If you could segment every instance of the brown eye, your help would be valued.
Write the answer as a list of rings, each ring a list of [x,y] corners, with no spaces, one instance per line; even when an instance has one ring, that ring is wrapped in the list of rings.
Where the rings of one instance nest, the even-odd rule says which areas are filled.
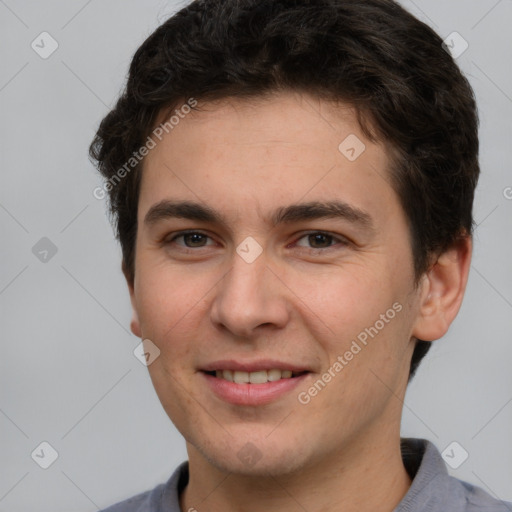
[[[204,247],[208,245],[213,245],[206,242],[211,238],[204,233],[198,232],[187,232],[183,233],[178,233],[167,242],[169,244],[173,243],[182,238],[183,243],[175,243],[177,245],[188,248],[199,248]]]
[[[189,247],[196,247],[200,246],[200,247],[204,246],[207,237],[205,235],[198,233],[190,233],[188,234],[182,235],[186,246]]]
[[[308,235],[308,242],[315,248],[323,248],[328,247],[331,245],[333,238],[332,236],[321,233],[317,233],[319,234],[312,234]]]
[[[347,243],[346,241],[340,238],[334,236],[330,234],[322,232],[314,232],[303,235],[297,242],[296,245],[300,247],[304,247],[312,249],[327,249],[334,246],[339,244],[346,245]],[[300,243],[301,240],[305,240],[305,243]]]

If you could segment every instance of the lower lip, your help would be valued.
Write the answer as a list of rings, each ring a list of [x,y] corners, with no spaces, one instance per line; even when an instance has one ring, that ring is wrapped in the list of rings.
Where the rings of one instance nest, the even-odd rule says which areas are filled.
[[[270,403],[288,393],[298,386],[310,373],[306,373],[296,377],[281,379],[277,381],[260,384],[239,384],[201,372],[213,392],[220,398],[225,401],[235,405],[262,405]]]

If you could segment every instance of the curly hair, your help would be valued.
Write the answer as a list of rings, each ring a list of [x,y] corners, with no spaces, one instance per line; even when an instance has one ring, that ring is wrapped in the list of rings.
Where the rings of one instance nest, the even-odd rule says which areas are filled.
[[[416,282],[429,267],[432,256],[449,248],[462,236],[472,236],[474,223],[472,213],[474,194],[479,174],[478,151],[478,116],[473,90],[436,33],[392,0],[196,0],[177,12],[151,34],[136,52],[131,63],[126,86],[115,106],[102,121],[89,149],[90,156],[107,182],[110,212],[122,250],[124,275],[133,282],[138,198],[143,159],[119,179],[120,171],[150,135],[160,114],[178,106],[191,97],[205,101],[233,97],[250,98],[281,90],[305,92],[326,100],[345,102],[355,107],[362,130],[370,140],[385,142],[395,156],[390,174],[392,185],[398,196],[409,224]],[[418,339],[412,359],[409,379],[413,376],[419,363],[432,344]]]

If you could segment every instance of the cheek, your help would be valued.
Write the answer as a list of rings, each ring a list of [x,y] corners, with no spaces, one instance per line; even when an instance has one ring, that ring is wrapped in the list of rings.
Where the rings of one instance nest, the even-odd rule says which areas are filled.
[[[316,317],[324,322],[330,329],[330,334],[343,339],[356,335],[359,331],[372,324],[393,304],[395,288],[390,281],[390,276],[385,272],[383,267],[376,264],[371,265],[367,262],[347,262],[333,266],[319,272],[305,272],[290,275],[289,281],[293,284],[293,290],[301,300],[296,304],[303,312],[302,317]]]
[[[201,306],[202,286],[198,285],[197,280],[192,281],[178,272],[170,272],[161,266],[151,265],[141,261],[136,289],[137,310],[143,338],[150,339],[160,350],[160,357],[158,363],[168,368],[176,361],[185,357],[191,349],[186,336],[190,337],[192,331],[189,324]],[[155,370],[158,365],[156,360],[150,367],[150,371]]]
[[[304,299],[298,305],[301,309],[301,318],[309,322],[307,327],[328,356],[328,365],[332,366],[339,357],[343,358],[343,370],[336,372],[336,381],[343,389],[343,393],[353,397],[365,395],[365,400],[372,402],[371,382],[376,380],[370,369],[382,376],[383,380],[388,378],[393,380],[402,369],[404,351],[409,341],[410,319],[409,289],[406,285],[404,275],[400,276],[397,270],[390,271],[386,265],[376,266],[351,264],[327,274],[297,278],[296,293]]]

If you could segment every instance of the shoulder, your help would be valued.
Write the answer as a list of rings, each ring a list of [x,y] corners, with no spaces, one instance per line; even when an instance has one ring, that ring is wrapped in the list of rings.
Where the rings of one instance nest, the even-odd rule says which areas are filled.
[[[105,509],[100,510],[99,512],[165,512],[180,512],[179,501],[179,495],[180,491],[186,484],[188,480],[188,460],[178,466],[166,483],[161,483],[151,490],[135,495],[130,498],[112,505]]]
[[[152,512],[151,505],[151,495],[160,491],[163,486],[163,483],[151,490],[145,491],[121,502],[112,505],[105,509],[103,509],[99,512]]]
[[[512,512],[512,503],[499,500],[490,495],[490,494],[481,488],[464,481],[453,478],[461,488],[466,502],[465,512]]]
[[[404,465],[412,479],[412,484],[405,496],[394,512],[426,511],[431,512],[477,512],[512,512],[512,503],[501,501],[479,487],[449,475],[445,462],[441,454],[434,444],[429,441],[423,439],[403,438],[401,442],[401,448]]]

